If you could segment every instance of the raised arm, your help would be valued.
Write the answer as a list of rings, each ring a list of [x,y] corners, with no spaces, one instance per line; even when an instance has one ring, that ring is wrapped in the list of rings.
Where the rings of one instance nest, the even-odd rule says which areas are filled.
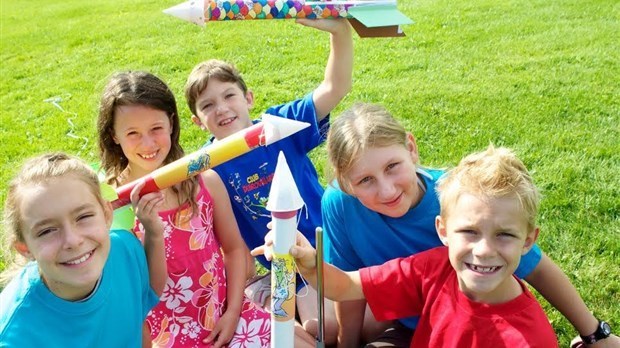
[[[325,31],[330,33],[330,53],[325,70],[324,79],[320,85],[316,88],[313,94],[313,99],[319,121],[326,117],[340,102],[351,90],[352,82],[353,60],[353,51],[352,30],[347,20],[343,19],[334,20],[332,19],[318,19],[314,20],[306,19],[298,19],[297,22],[303,25]]]
[[[240,234],[225,186],[217,173],[212,170],[208,170],[201,175],[214,201],[213,218],[214,232],[221,246],[224,257],[227,289],[227,304],[226,311],[217,323],[211,334],[205,339],[205,343],[213,342],[214,348],[226,345],[232,338],[238,323],[242,309],[243,293],[247,272],[247,248]]]
[[[157,295],[161,295],[165,286],[167,278],[167,271],[163,232],[164,234],[164,226],[158,214],[158,212],[164,200],[164,195],[160,192],[155,192],[139,197],[139,193],[145,183],[143,182],[135,186],[130,195],[133,208],[137,218],[142,223],[145,232],[144,237],[144,247],[149,271],[150,285]]]

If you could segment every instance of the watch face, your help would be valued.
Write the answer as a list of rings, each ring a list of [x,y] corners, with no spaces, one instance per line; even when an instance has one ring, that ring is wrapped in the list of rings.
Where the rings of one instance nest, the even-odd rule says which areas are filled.
[[[602,322],[601,325],[601,330],[605,336],[609,336],[611,334],[611,330],[610,325],[606,322]]]

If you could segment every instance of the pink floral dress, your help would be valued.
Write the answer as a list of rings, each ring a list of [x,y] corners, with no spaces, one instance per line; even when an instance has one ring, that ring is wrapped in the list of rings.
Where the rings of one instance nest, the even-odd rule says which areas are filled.
[[[159,302],[148,314],[147,321],[153,342],[153,347],[206,347],[201,341],[208,336],[226,308],[226,279],[222,251],[213,229],[213,200],[200,178],[200,189],[196,199],[199,215],[187,220],[187,216],[191,215],[191,209],[188,203],[180,208],[159,212],[165,227],[164,231],[168,278]],[[228,347],[270,347],[270,315],[244,297],[240,319],[234,335]],[[133,230],[143,241],[144,231],[142,224],[138,220]]]

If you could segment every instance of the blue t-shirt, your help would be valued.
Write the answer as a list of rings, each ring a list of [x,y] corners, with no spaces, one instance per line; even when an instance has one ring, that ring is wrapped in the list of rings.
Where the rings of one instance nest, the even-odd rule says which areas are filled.
[[[328,116],[317,123],[316,111],[311,93],[302,98],[270,108],[264,113],[309,123],[309,127],[288,137],[267,146],[260,146],[250,152],[218,165],[213,168],[220,176],[227,189],[240,232],[250,250],[264,244],[264,237],[268,231],[266,224],[271,221],[271,215],[266,206],[279,153],[283,151],[305,206],[298,215],[299,223],[298,228],[314,246],[316,227],[322,226],[320,209],[321,199],[324,190],[319,182],[317,173],[307,154],[322,143],[325,139],[329,126]],[[263,256],[256,258],[266,267],[270,269],[270,265]]]
[[[145,253],[139,241],[130,232],[119,230],[110,232],[111,242],[110,252],[104,268],[100,283],[93,294],[87,300],[80,302],[66,301],[53,294],[43,283],[36,262],[30,262],[7,286],[0,295],[0,347],[141,347],[142,337],[142,327],[148,311],[159,301],[155,292],[151,289]]]
[[[400,218],[392,218],[368,209],[356,198],[343,192],[339,188],[328,186],[322,200],[322,210],[324,229],[325,261],[330,263],[345,271],[353,271],[365,267],[379,265],[396,258],[409,256],[442,245],[435,228],[435,218],[441,211],[435,187],[437,181],[445,172],[441,170],[418,169],[417,173],[426,186],[426,191],[421,201]],[[535,245],[527,254],[523,256],[515,274],[522,278],[530,274],[538,264],[542,256],[539,248]],[[415,328],[417,324],[417,317],[400,320],[408,327]]]

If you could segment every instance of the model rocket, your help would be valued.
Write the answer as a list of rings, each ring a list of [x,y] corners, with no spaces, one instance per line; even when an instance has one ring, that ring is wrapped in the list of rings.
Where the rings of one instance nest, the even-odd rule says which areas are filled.
[[[266,207],[272,213],[272,228],[274,232],[273,255],[271,266],[271,284],[272,288],[271,295],[271,348],[283,348],[294,347],[295,301],[296,282],[295,261],[288,251],[295,244],[297,229],[297,213],[304,204],[283,153],[280,151]]]
[[[291,135],[309,126],[307,123],[269,115],[262,115],[262,121],[212,144],[153,171],[147,176],[134,181],[120,187],[116,191],[119,197],[111,203],[115,209],[130,203],[130,194],[133,188],[142,180],[146,180],[145,185],[141,191],[141,195],[170,187],[215,166],[246,153],[259,146],[266,146]]]
[[[399,25],[411,24],[412,20],[396,9],[396,0],[333,0],[317,1],[295,0],[191,0],[164,10],[164,13],[204,26],[207,21],[302,18],[321,19],[348,18],[352,26],[361,37],[380,37],[405,36]]]

